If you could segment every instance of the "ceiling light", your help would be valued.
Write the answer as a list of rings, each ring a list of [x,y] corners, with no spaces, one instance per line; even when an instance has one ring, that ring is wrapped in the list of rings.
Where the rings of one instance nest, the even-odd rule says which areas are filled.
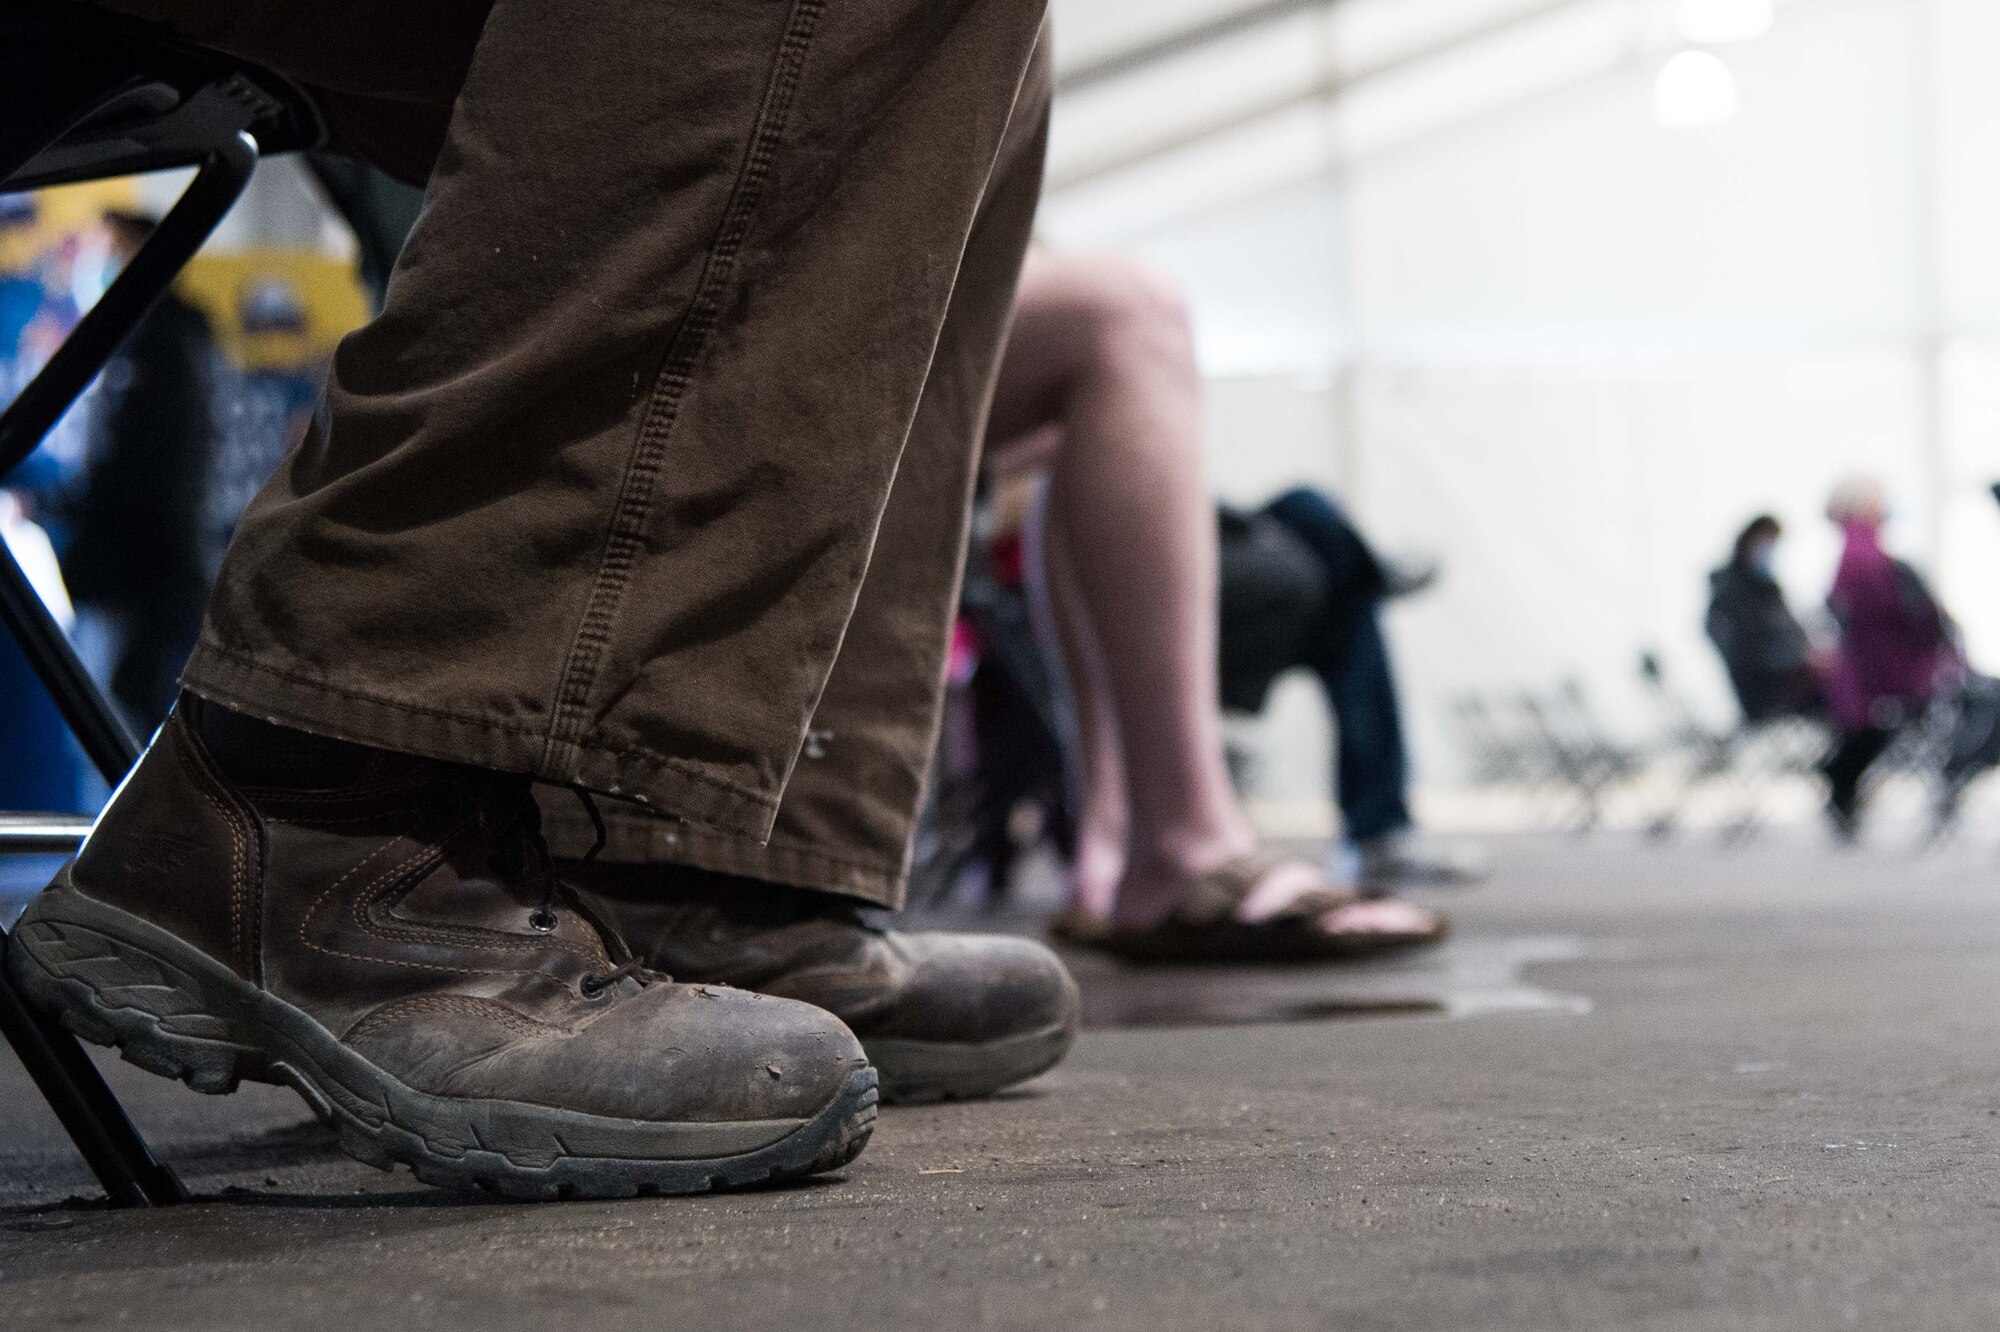
[[[1671,57],[1660,70],[1654,85],[1654,114],[1661,127],[1672,129],[1713,128],[1733,120],[1740,108],[1740,95],[1734,75],[1719,57],[1705,50],[1685,50]]]

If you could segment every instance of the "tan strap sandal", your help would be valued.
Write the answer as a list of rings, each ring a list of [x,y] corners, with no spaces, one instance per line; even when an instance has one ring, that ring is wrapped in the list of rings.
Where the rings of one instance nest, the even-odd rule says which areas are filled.
[[[1106,921],[1077,906],[1069,906],[1049,919],[1045,929],[1053,941],[1064,944],[1091,946],[1097,944],[1110,927]]]
[[[1288,860],[1262,852],[1238,857],[1197,878],[1169,914],[1153,926],[1138,928],[1105,925],[1093,937],[1077,932],[1070,938],[1135,963],[1286,963],[1351,959],[1435,944],[1446,938],[1450,925],[1442,913],[1424,912],[1428,922],[1422,929],[1343,928],[1325,918],[1367,900],[1356,891],[1330,883],[1298,895],[1275,915],[1256,922],[1242,921],[1236,914],[1253,891]]]

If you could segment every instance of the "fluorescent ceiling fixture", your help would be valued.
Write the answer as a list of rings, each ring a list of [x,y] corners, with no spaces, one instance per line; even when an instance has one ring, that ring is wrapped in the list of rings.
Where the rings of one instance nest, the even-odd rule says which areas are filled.
[[[1060,185],[1216,124],[1229,124],[1274,104],[1309,98],[1326,79],[1322,15],[1300,14],[1205,44],[1111,80],[1066,93],[1057,102],[1049,154],[1049,179]]]
[[[1059,73],[1118,55],[1193,27],[1260,7],[1261,0],[1149,0],[1144,4],[1133,4],[1125,0],[1053,0],[1050,6],[1055,34],[1054,52]]]
[[[1523,23],[1345,88],[1333,102],[1333,120],[1340,146],[1349,158],[1384,150],[1480,117],[1550,90],[1571,85],[1624,59],[1631,47],[1630,14],[1624,3],[1569,4]]]
[[[1773,0],[1678,0],[1678,22],[1681,35],[1690,43],[1721,44],[1752,40],[1769,33],[1774,21]]]
[[[1740,108],[1740,96],[1736,80],[1728,66],[1715,54],[1702,50],[1685,50],[1671,57],[1660,70],[1654,85],[1654,113],[1660,126],[1671,129],[1711,128],[1733,120]]]
[[[1132,236],[1241,202],[1267,196],[1309,180],[1324,171],[1327,158],[1325,111],[1319,104],[1306,103],[1230,132],[1196,142],[1107,176],[1054,192],[1037,214],[1036,227],[1060,247],[1082,249],[1122,243]]]
[[[1551,8],[1547,0],[1338,0],[1329,10],[1336,28],[1335,56],[1351,68],[1365,68],[1398,62],[1510,19],[1527,18]]]

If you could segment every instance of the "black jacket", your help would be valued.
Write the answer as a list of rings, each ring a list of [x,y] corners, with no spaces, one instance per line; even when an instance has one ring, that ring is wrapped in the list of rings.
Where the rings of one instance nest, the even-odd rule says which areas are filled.
[[[1808,636],[1786,603],[1778,583],[1755,569],[1734,562],[1711,573],[1711,597],[1704,628],[1720,653],[1746,719],[1757,720],[1811,709],[1820,691],[1812,669]]]
[[[1218,506],[1220,692],[1224,709],[1254,714],[1261,712],[1275,678],[1303,661],[1305,636],[1324,610],[1330,594],[1326,572],[1309,546],[1267,513],[1248,514]]]

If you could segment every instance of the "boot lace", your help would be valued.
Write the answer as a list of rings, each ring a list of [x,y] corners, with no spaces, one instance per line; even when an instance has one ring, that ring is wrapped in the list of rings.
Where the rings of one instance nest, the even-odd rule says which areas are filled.
[[[560,897],[592,923],[609,946],[623,950],[612,933],[605,930],[580,907],[558,873],[546,839],[540,807],[533,795],[531,782],[508,783],[516,789],[498,817],[490,817],[482,810],[495,846],[488,861],[496,872],[510,878],[528,877],[541,886],[541,901],[529,914],[528,925],[537,932],[552,933],[560,923],[555,909]],[[629,957],[608,971],[586,973],[578,983],[584,997],[595,999],[626,978],[645,986],[657,979],[671,979],[650,971],[639,957]],[[586,788],[570,783],[566,788],[577,798],[593,827],[593,844],[576,865],[581,870],[591,866],[608,844],[608,827],[594,798]]]
[[[629,978],[634,979],[644,986],[655,978],[644,966],[641,959],[634,957],[607,972],[599,973],[588,973],[579,980],[579,989],[584,997],[593,999],[598,997],[622,980]]]

